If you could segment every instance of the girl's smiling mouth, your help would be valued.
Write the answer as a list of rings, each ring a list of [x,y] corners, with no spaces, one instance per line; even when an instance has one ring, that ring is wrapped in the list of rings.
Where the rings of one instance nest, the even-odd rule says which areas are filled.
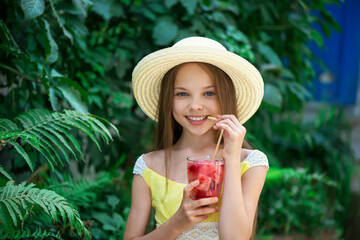
[[[196,117],[192,116],[186,116],[186,118],[192,121],[201,121],[207,118],[207,116],[200,116]]]
[[[206,115],[204,116],[186,116],[186,118],[188,121],[189,122],[194,125],[200,125],[204,123],[208,120],[208,116],[210,115]]]

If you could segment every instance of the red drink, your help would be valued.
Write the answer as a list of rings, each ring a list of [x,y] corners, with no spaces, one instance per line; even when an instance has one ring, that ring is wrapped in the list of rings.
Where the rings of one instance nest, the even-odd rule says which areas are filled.
[[[189,183],[196,180],[199,180],[199,185],[193,189],[191,194],[191,198],[196,200],[198,199],[212,197],[218,197],[221,191],[223,179],[224,162],[222,158],[218,158],[212,162],[211,157],[207,156],[205,157],[187,157],[188,181]]]

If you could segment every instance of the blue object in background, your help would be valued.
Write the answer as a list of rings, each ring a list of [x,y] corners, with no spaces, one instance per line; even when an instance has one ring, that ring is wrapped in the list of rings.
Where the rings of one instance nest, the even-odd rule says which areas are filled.
[[[310,47],[314,54],[321,59],[327,68],[327,70],[322,69],[318,64],[314,64],[316,74],[316,78],[313,82],[314,89],[313,92],[315,101],[323,101],[338,104],[347,105],[351,105],[355,103],[360,76],[360,6],[360,0],[348,0],[339,6],[333,5],[326,8],[331,13],[342,28],[341,32],[332,31],[331,37],[327,38],[324,34],[324,48],[320,48],[313,43]]]

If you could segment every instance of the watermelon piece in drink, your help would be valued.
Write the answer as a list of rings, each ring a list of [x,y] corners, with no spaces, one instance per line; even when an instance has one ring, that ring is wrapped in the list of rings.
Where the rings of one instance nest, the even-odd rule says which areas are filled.
[[[219,197],[220,192],[222,187],[224,166],[224,162],[222,158],[216,158],[213,162],[209,155],[202,157],[187,157],[188,181],[189,183],[198,179],[200,184],[193,189],[191,194],[191,198],[195,200],[203,198],[214,197]]]

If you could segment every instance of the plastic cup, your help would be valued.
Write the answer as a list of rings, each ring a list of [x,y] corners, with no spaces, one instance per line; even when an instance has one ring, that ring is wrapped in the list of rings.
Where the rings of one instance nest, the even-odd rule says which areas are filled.
[[[215,197],[219,197],[222,187],[223,180],[224,162],[223,158],[217,157],[212,162],[212,157],[208,156],[200,156],[198,157],[188,157],[187,160],[188,182],[199,180],[199,185],[194,188],[191,193],[191,198],[195,200],[203,198]]]

